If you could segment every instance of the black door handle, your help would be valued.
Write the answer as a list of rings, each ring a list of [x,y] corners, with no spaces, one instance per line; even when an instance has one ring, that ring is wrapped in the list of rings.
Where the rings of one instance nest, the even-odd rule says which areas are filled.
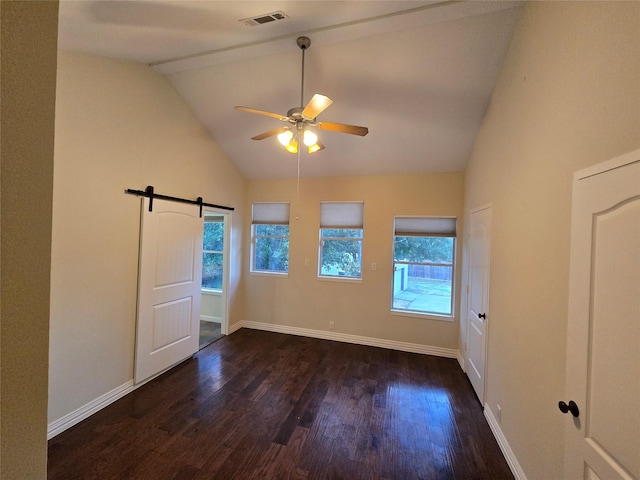
[[[569,412],[575,417],[579,417],[579,409],[576,403],[572,400],[568,402],[568,404],[563,401],[558,402],[558,406],[561,412],[565,414]]]
[[[482,319],[486,319],[486,314],[484,313],[480,314],[478,314],[478,318]]]

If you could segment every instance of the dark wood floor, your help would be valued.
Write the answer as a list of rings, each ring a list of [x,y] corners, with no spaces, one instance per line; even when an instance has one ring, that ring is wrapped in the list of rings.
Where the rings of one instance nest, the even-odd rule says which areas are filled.
[[[243,329],[212,344],[187,361],[49,441],[49,479],[181,479],[439,479],[513,479],[469,383],[455,360],[275,333]]]

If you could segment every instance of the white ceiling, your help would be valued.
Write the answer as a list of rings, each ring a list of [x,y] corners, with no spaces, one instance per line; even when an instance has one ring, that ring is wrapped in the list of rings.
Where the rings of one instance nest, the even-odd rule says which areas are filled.
[[[298,156],[285,152],[274,136],[258,142],[250,139],[254,135],[285,125],[276,119],[234,110],[235,104],[282,114],[301,104],[301,52],[295,43],[298,36],[307,35],[312,44],[305,54],[304,103],[316,92],[329,96],[335,103],[319,116],[319,120],[367,126],[370,133],[364,137],[325,131],[317,132],[326,149],[312,155],[301,154],[300,176],[327,176],[397,174],[463,171],[485,112],[522,2],[494,1],[453,2],[397,1],[78,1],[60,1],[59,49],[139,61],[166,75],[228,156],[247,178],[273,178],[296,177]],[[238,20],[282,10],[289,18],[252,27]]]

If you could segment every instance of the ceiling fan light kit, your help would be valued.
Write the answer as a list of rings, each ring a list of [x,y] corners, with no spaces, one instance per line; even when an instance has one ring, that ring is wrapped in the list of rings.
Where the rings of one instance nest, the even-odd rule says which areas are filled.
[[[293,133],[288,129],[283,132],[277,135],[278,140],[282,145],[286,147],[290,143],[293,138]]]
[[[308,147],[315,145],[318,139],[318,136],[312,131],[308,129],[305,129],[303,133],[303,143]]]
[[[298,153],[298,143],[297,139],[293,138],[285,147],[285,150],[291,153]]]
[[[314,94],[310,101],[303,107],[296,107],[289,109],[286,116],[278,114],[236,105],[235,109],[271,117],[291,124],[290,126],[277,128],[252,137],[252,140],[261,140],[276,135],[278,140],[284,147],[287,152],[298,153],[298,147],[301,142],[307,147],[309,153],[314,153],[325,148],[318,140],[318,135],[310,128],[315,127],[324,130],[361,136],[368,135],[368,128],[366,127],[330,122],[317,122],[317,117],[334,102],[329,97],[319,94]],[[297,38],[297,45],[302,51],[301,99],[300,103],[303,104],[304,96],[304,66],[305,52],[312,43],[308,37],[302,36]]]

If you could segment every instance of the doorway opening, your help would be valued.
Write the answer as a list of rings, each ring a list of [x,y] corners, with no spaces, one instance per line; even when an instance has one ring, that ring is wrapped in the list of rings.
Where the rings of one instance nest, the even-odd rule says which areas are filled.
[[[201,301],[199,350],[206,347],[226,334],[227,310],[228,258],[229,214],[212,210],[204,213]]]

